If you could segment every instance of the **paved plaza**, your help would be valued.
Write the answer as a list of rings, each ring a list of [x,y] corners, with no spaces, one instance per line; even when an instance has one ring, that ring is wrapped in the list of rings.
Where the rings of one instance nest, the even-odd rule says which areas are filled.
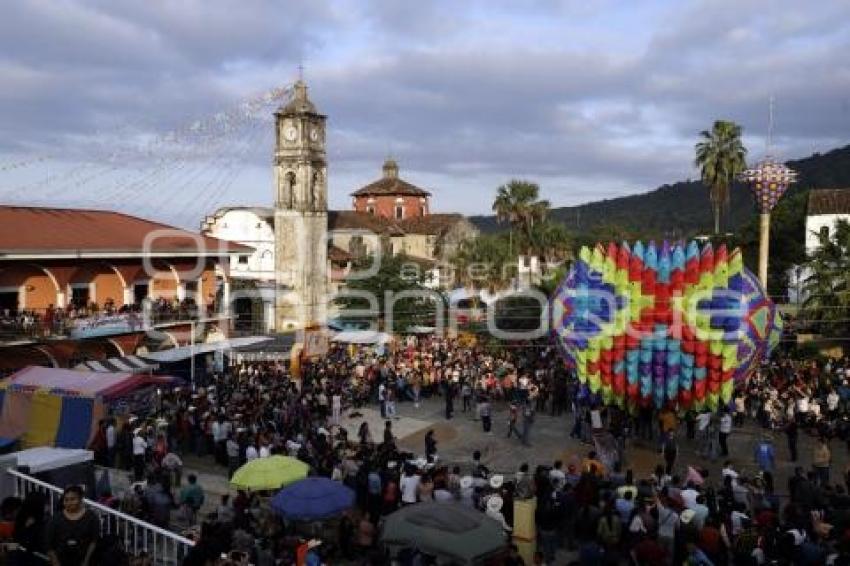
[[[506,438],[508,415],[506,403],[493,404],[493,424],[491,434],[485,434],[473,411],[462,412],[457,402],[453,419],[445,419],[443,399],[439,398],[426,399],[417,408],[410,402],[397,403],[397,419],[393,419],[393,429],[401,449],[420,455],[424,455],[424,436],[429,429],[434,429],[440,461],[460,465],[463,473],[468,473],[473,451],[480,449],[483,463],[493,472],[509,476],[516,472],[521,463],[551,465],[555,459],[561,459],[566,464],[579,460],[595,447],[569,436],[573,418],[572,412],[554,418],[547,413],[537,413],[530,437],[530,446],[525,446],[516,438]],[[208,495],[207,502],[211,511],[221,494],[231,492],[224,467],[215,464],[210,457],[200,458],[189,455],[185,459],[184,479],[188,473],[195,473]],[[796,465],[810,468],[813,437],[801,432],[799,442],[799,460],[797,464],[790,462],[785,435],[780,432],[773,434],[777,457],[775,480],[777,495],[787,496],[787,482]],[[745,475],[755,475],[754,448],[763,430],[750,420],[742,427],[734,429],[729,439],[730,457],[736,469]],[[662,460],[655,446],[645,441],[629,439],[626,449],[627,467],[633,468],[636,479],[647,477]],[[341,424],[348,432],[350,438],[356,439],[357,429],[364,420],[368,422],[374,440],[381,441],[384,422],[376,405],[345,411]],[[710,471],[709,480],[719,478],[724,457],[712,461],[697,455],[695,443],[685,438],[684,424],[679,429],[679,456],[676,463],[677,472],[689,464],[703,466]],[[833,458],[832,470],[834,482],[839,481],[838,475],[845,471],[850,460],[846,446],[836,440],[831,443]],[[128,472],[114,470],[110,476],[118,492],[127,485]]]

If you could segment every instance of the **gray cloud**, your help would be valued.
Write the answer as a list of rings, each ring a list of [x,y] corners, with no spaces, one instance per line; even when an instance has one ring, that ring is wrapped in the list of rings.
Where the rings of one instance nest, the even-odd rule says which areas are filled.
[[[644,190],[695,174],[690,162],[696,135],[718,117],[742,122],[754,157],[759,155],[767,123],[767,99],[777,96],[777,146],[783,156],[797,157],[846,142],[850,124],[850,62],[842,55],[850,50],[850,5],[824,2],[800,7],[798,2],[702,1],[612,11],[612,3],[545,0],[519,5],[512,2],[400,2],[395,0],[303,2],[184,2],[178,3],[101,1],[56,3],[35,0],[6,5],[0,24],[0,152],[15,156],[41,152],[60,153],[70,162],[106,152],[128,139],[144,139],[231,107],[246,97],[292,80],[299,61],[306,61],[312,97],[329,118],[332,204],[347,208],[349,191],[377,177],[381,161],[390,151],[400,159],[404,174],[435,191],[435,208],[486,213],[495,186],[516,175],[538,180],[555,205]],[[269,162],[272,144],[268,132],[245,133],[173,172],[153,155],[153,166],[131,174],[154,179],[125,188],[69,184],[52,189],[69,202],[97,202],[100,194],[134,197],[134,208],[198,217],[210,211],[190,208],[243,200],[261,204],[271,200]],[[0,180],[0,198],[10,198],[4,188],[38,182],[23,175]],[[14,198],[47,198],[36,190]]]

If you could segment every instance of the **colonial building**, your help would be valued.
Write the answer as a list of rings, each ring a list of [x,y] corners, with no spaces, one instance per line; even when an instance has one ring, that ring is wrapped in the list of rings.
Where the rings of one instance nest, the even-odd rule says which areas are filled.
[[[850,221],[850,189],[822,189],[820,190],[813,190],[809,193],[806,223],[805,245],[807,254],[810,254],[817,249],[819,242],[818,234],[829,234],[834,230],[836,222],[840,220]]]
[[[394,160],[388,159],[383,166],[383,174],[382,178],[363,187],[352,193],[354,210],[397,220],[428,216],[429,212],[429,192],[405,181],[400,178],[398,165]]]
[[[109,304],[115,307],[138,304],[145,298],[174,300],[193,299],[200,307],[215,301],[217,284],[215,269],[221,260],[226,264],[231,254],[249,254],[252,250],[245,246],[196,234],[173,227],[112,211],[11,206],[0,206],[0,310],[41,310],[74,306],[85,307],[94,304],[101,308]]]
[[[804,238],[806,255],[811,255],[819,248],[819,234],[830,235],[834,230],[836,222],[840,220],[850,221],[850,189],[820,189],[810,191],[808,198]],[[805,283],[812,273],[805,265],[799,265],[791,268],[788,272],[789,287],[788,292],[790,303],[800,305],[806,298]]]

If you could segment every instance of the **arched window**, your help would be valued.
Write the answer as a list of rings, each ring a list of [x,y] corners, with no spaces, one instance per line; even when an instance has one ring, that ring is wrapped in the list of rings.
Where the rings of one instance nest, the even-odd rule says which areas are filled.
[[[286,206],[289,208],[294,208],[297,199],[295,195],[296,187],[296,177],[293,171],[288,171],[285,176],[285,190]]]
[[[321,202],[321,197],[322,185],[323,179],[321,171],[314,171],[311,187],[311,203],[313,207],[318,207]]]

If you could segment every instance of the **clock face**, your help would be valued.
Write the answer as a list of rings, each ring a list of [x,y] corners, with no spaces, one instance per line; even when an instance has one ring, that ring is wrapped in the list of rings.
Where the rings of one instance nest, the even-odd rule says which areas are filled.
[[[319,140],[320,136],[320,133],[319,128],[313,128],[310,133],[310,139],[315,142]]]
[[[285,129],[284,134],[285,138],[289,141],[294,141],[297,137],[298,132],[296,127],[290,126]]]

